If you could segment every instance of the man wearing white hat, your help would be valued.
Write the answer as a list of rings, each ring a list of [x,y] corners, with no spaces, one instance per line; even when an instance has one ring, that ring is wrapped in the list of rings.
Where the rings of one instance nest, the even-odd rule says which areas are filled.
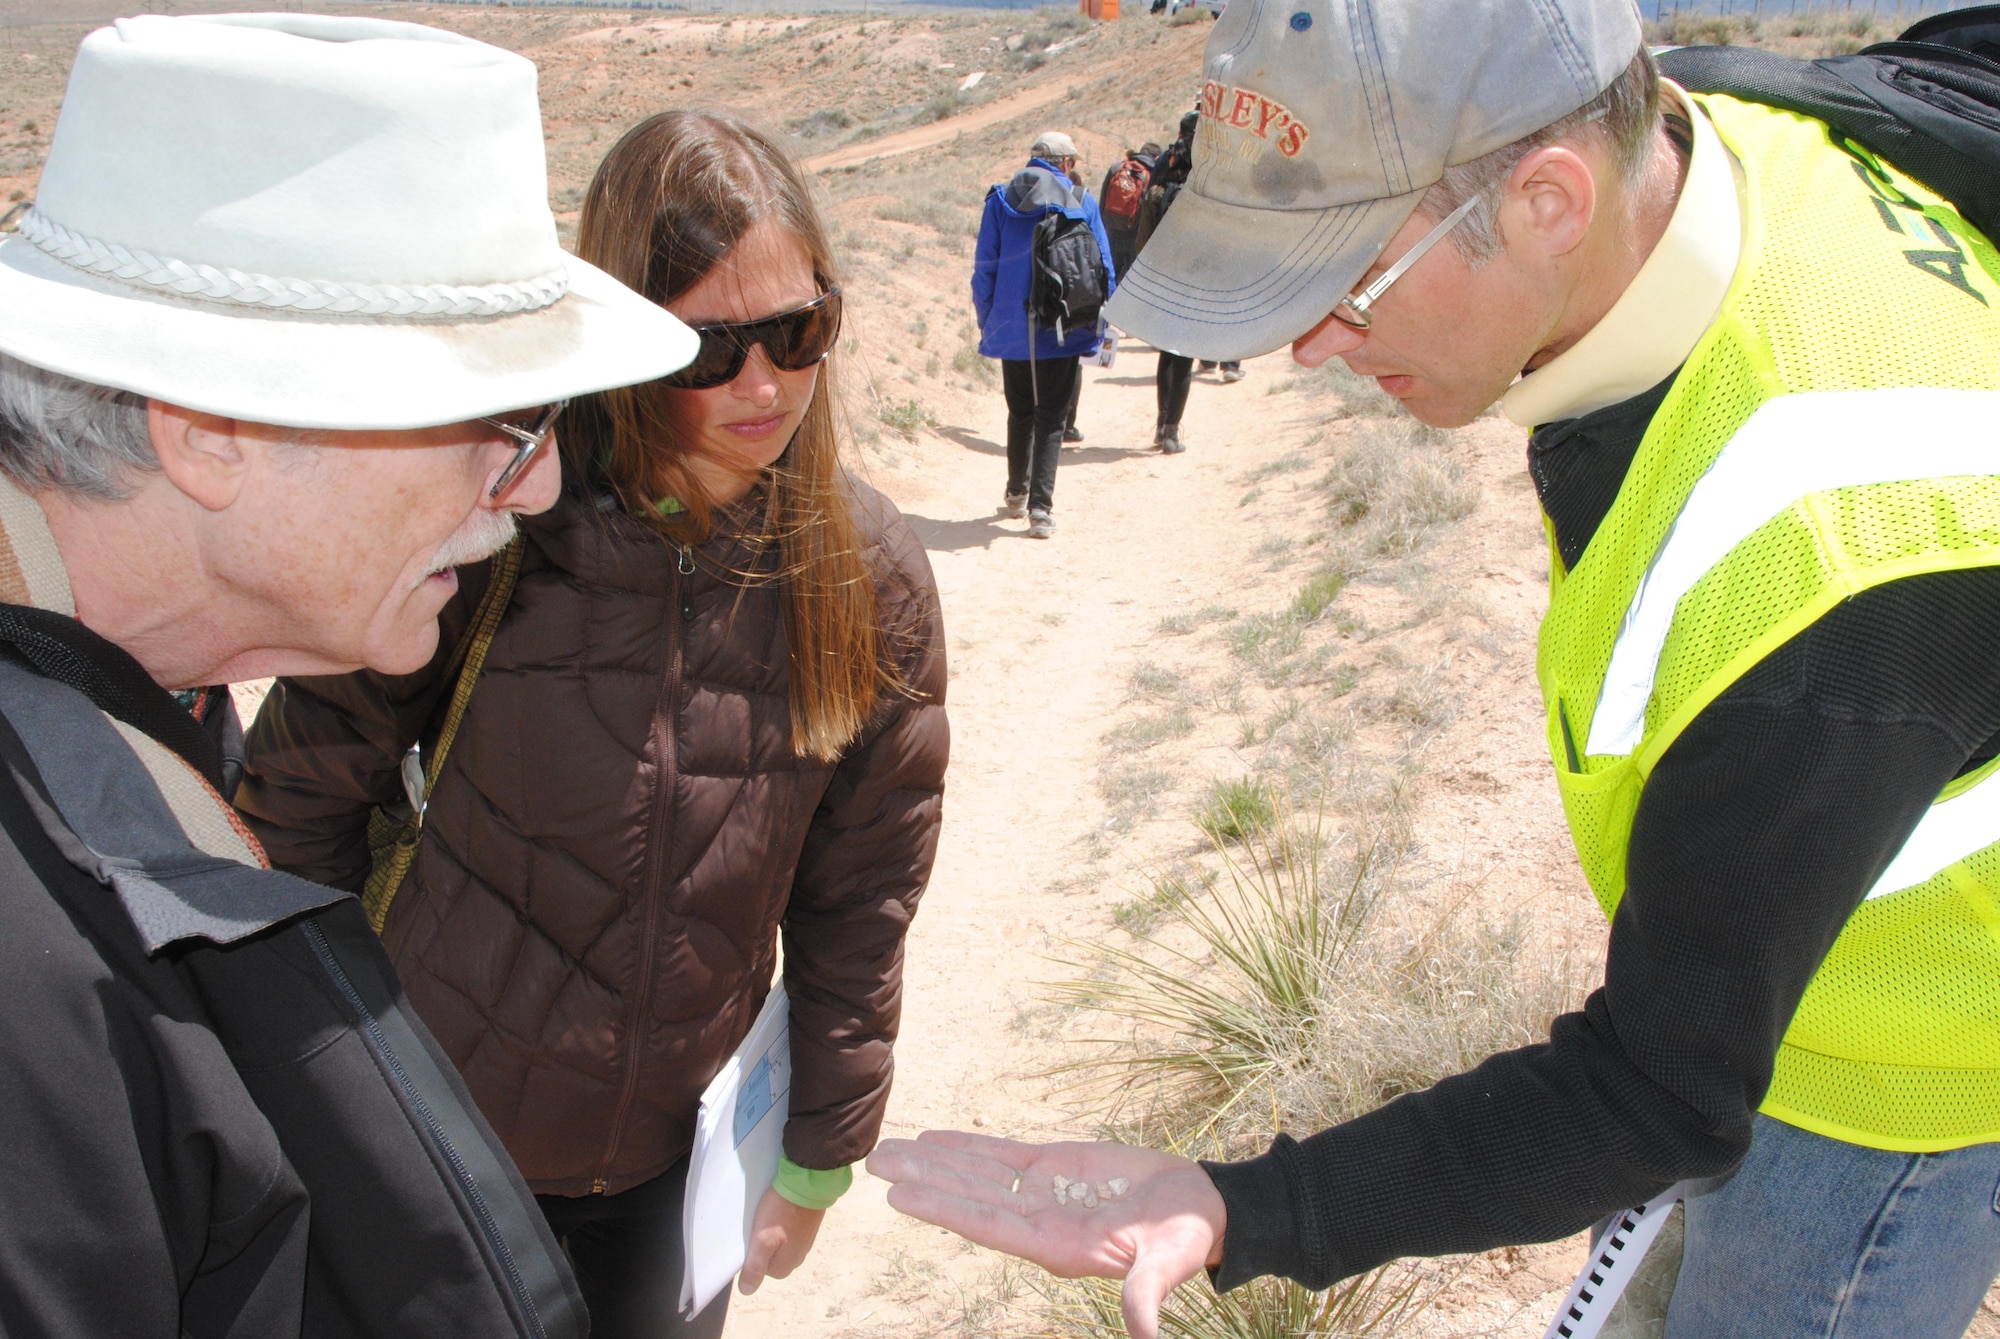
[[[559,249],[549,208],[533,65],[447,32],[376,20],[248,15],[123,20],[84,39],[33,209],[0,248],[0,930],[0,1328],[11,1334],[581,1336],[587,1325],[574,1284],[527,1189],[414,1014],[353,899],[273,871],[231,810],[229,681],[274,674],[415,670],[431,657],[457,565],[487,556],[558,493],[552,425],[567,396],[660,376],[687,362],[695,340],[675,319]]]
[[[2000,1270],[2000,611],[2000,261],[1954,203],[1816,118],[1660,81],[1629,0],[1234,0],[1210,38],[1194,175],[1114,299],[1108,319],[1152,343],[1221,360],[1287,344],[1308,367],[1338,355],[1430,424],[1464,425],[1493,402],[1533,432],[1528,459],[1550,534],[1553,587],[1538,663],[1555,777],[1585,874],[1612,924],[1603,987],[1532,1045],[1244,1163],[1207,1164],[1115,1145],[1032,1146],[947,1132],[883,1144],[870,1161],[899,1207],[1068,1273],[1122,1276],[1132,1331],[1150,1337],[1164,1293],[1207,1265],[1222,1289],[1270,1273],[1321,1287],[1394,1258],[1550,1240],[1607,1222],[1553,1335],[1593,1334],[1639,1240],[1683,1199],[1686,1247],[1663,1331],[1668,1339],[1959,1336]],[[1086,1211],[1059,1193],[1064,1178],[1129,1191]],[[1820,106],[1830,119],[1886,80],[1864,79]],[[1947,117],[1972,100],[1956,93],[1924,102]]]

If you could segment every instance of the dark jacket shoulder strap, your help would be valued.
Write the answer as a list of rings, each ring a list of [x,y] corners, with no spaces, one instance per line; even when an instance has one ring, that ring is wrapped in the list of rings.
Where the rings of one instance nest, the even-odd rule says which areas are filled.
[[[221,794],[226,794],[222,752],[215,739],[122,648],[102,637],[77,620],[48,610],[13,604],[0,604],[0,642],[38,672],[79,691],[101,710],[144,733],[188,762]]]

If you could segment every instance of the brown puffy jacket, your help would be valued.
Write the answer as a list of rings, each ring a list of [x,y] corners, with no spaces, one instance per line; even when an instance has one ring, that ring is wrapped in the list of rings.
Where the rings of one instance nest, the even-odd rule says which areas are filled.
[[[787,643],[778,588],[722,575],[763,569],[726,522],[682,575],[676,550],[614,509],[568,490],[550,513],[529,519],[520,581],[428,807],[420,854],[389,914],[383,937],[411,998],[538,1194],[616,1193],[658,1175],[689,1150],[700,1093],[748,1029],[769,987],[781,926],[794,1058],[786,1153],[804,1167],[845,1166],[873,1147],[886,1103],[900,1006],[903,939],[934,860],[948,747],[944,646],[934,580],[920,543],[887,499],[857,483],[857,512],[893,652],[917,697],[888,696],[837,765],[797,757],[790,746]],[[278,866],[322,882],[358,889],[369,865],[364,828],[371,805],[398,800],[400,755],[421,736],[428,757],[444,712],[443,663],[487,585],[484,565],[463,571],[432,665],[416,675],[281,679],[250,733],[248,774],[236,800]]]

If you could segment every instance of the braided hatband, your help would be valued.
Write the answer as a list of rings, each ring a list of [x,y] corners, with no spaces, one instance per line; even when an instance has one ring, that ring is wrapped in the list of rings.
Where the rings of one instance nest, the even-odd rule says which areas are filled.
[[[259,307],[340,315],[385,316],[488,316],[543,308],[564,297],[569,279],[564,270],[523,282],[473,286],[360,284],[267,276],[172,259],[83,236],[31,208],[20,221],[18,234],[46,253],[79,269],[196,298]]]

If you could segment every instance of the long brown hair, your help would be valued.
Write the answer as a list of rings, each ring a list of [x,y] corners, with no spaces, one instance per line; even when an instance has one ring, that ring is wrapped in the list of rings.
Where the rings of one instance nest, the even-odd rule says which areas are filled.
[[[760,221],[772,221],[801,244],[822,284],[838,283],[836,261],[808,182],[793,158],[768,135],[733,114],[679,110],[656,114],[624,134],[599,167],[582,205],[577,254],[656,303],[668,304],[693,287]],[[749,538],[757,552],[776,550],[776,574],[743,572],[743,579],[780,582],[790,653],[789,695],[795,753],[833,762],[864,727],[882,691],[910,691],[889,655],[838,449],[837,351],[821,365],[812,399],[784,455],[767,472],[762,530]],[[562,441],[577,468],[607,480],[626,510],[679,545],[702,543],[715,531],[717,504],[688,467],[689,445],[658,381],[586,396],[574,407]]]

